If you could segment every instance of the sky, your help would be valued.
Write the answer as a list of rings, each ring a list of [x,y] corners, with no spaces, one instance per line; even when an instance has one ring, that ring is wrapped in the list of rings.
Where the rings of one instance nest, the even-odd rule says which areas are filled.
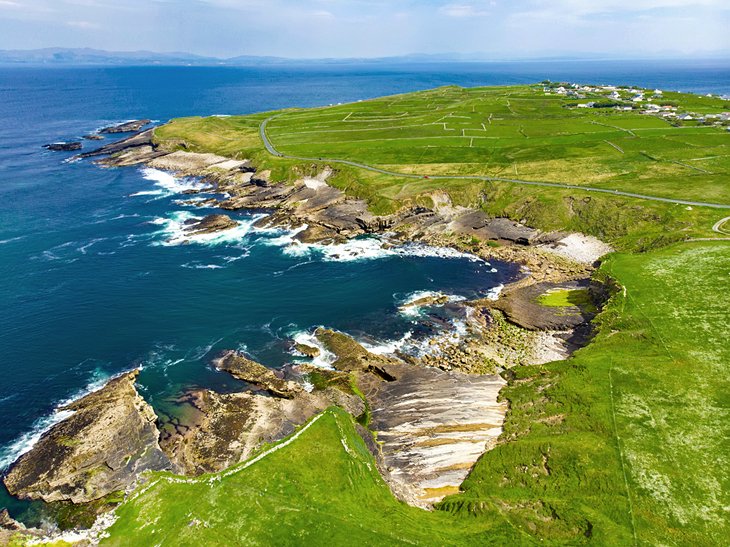
[[[0,49],[32,49],[48,47],[85,47],[121,51],[181,51],[209,56],[268,55],[295,58],[378,57],[422,53],[448,53],[475,54],[482,59],[503,59],[585,55],[597,55],[609,58],[700,56],[719,53],[730,57],[730,0],[263,0],[0,0]]]

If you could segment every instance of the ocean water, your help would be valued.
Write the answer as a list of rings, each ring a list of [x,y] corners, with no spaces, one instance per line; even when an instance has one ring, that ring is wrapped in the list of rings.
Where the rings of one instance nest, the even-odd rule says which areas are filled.
[[[582,63],[465,64],[461,65],[238,68],[0,68],[0,379],[0,469],[12,462],[53,420],[58,405],[100,385],[114,374],[141,366],[141,392],[159,410],[186,387],[204,386],[227,391],[242,385],[209,367],[212,356],[221,349],[241,348],[268,366],[277,367],[292,361],[291,339],[305,340],[319,324],[351,333],[379,352],[407,346],[460,319],[447,313],[434,316],[398,312],[398,305],[422,291],[440,291],[457,299],[486,294],[518,275],[517,265],[485,262],[444,250],[412,246],[386,251],[377,240],[365,239],[334,248],[295,245],[290,232],[257,230],[253,226],[260,213],[233,214],[240,226],[217,237],[186,239],[179,228],[186,219],[216,211],[182,206],[180,192],[197,184],[196,180],[177,180],[159,171],[134,168],[102,169],[87,161],[65,162],[71,154],[43,151],[42,143],[73,139],[111,123],[144,116],[161,122],[177,116],[245,113],[294,106],[317,106],[451,84],[467,86],[534,82],[544,79],[639,85],[705,93],[730,94],[730,68],[724,63]],[[33,508],[10,498],[0,488],[0,507],[8,505],[14,514],[28,517]],[[85,149],[99,145],[85,141]]]

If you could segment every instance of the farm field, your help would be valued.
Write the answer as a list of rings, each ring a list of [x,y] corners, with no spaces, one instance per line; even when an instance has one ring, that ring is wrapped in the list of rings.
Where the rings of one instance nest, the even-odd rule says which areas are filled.
[[[576,108],[577,100],[554,94],[546,94],[541,85],[504,87],[468,88],[450,87],[325,108],[286,112],[272,118],[266,128],[267,134],[278,151],[287,156],[342,159],[362,163],[395,172],[425,175],[474,175],[531,181],[558,182],[673,198],[730,204],[730,162],[729,135],[725,128],[691,122],[681,123],[636,111],[619,111],[609,108]],[[730,110],[730,102],[721,99],[669,93],[664,101],[695,112],[718,113]]]

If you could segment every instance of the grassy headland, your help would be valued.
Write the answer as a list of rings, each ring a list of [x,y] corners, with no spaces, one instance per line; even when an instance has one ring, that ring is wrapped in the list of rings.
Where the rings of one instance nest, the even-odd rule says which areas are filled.
[[[505,216],[545,230],[575,230],[597,236],[627,250],[644,250],[687,238],[712,236],[711,225],[723,215],[723,210],[652,201],[571,189],[528,186],[516,182],[429,178],[438,175],[474,175],[533,181],[544,181],[638,193],[666,198],[730,204],[730,137],[723,122],[684,121],[644,112],[647,104],[675,104],[677,113],[712,114],[730,110],[729,101],[687,94],[669,93],[630,111],[607,108],[577,108],[577,99],[547,91],[541,85],[467,89],[450,87],[318,109],[294,110],[245,116],[178,119],[156,130],[156,139],[164,146],[250,159],[261,169],[271,169],[274,180],[286,181],[312,168],[317,162],[274,157],[267,152],[259,136],[260,123],[270,118],[265,132],[280,152],[292,156],[349,160],[403,174],[418,173],[424,177],[405,178],[338,163],[330,183],[351,195],[367,200],[373,213],[388,214],[407,204],[431,205],[433,192],[446,192],[454,204],[478,207],[495,216]],[[604,97],[602,92],[586,93],[583,102]]]

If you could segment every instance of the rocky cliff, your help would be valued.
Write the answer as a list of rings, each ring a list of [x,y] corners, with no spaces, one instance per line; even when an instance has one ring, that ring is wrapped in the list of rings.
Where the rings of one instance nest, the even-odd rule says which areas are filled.
[[[149,470],[162,470],[170,468],[170,462],[158,444],[159,433],[155,424],[157,417],[152,409],[135,390],[135,382],[138,372],[134,371],[111,380],[105,387],[82,398],[59,410],[71,412],[70,416],[47,431],[32,449],[17,460],[3,480],[10,493],[22,498],[43,500],[48,502],[67,501],[82,503],[99,499],[113,492],[126,489],[136,483],[142,473]]]

